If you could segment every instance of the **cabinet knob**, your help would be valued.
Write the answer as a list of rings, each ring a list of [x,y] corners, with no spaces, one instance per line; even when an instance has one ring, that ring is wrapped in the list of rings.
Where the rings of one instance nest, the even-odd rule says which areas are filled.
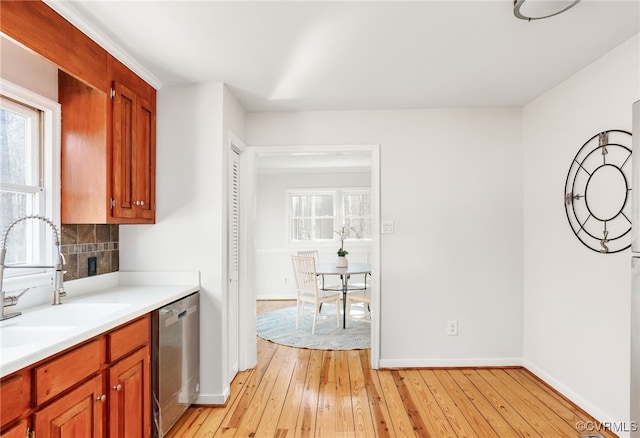
[[[96,397],[96,401],[105,402],[106,400],[106,395],[102,394],[104,395],[98,396]]]
[[[123,385],[119,384],[112,387],[112,389],[116,391],[121,391],[122,387],[122,386]]]

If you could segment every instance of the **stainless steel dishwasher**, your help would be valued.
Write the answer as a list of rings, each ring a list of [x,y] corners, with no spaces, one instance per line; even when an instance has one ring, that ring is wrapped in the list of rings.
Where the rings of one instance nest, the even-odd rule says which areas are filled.
[[[152,342],[153,438],[162,438],[196,399],[199,391],[199,291],[152,312]]]

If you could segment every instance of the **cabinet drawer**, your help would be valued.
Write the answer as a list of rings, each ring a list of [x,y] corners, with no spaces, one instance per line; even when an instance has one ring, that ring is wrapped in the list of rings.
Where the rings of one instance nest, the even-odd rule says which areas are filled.
[[[29,388],[29,375],[25,372],[20,372],[3,379],[0,385],[0,417],[1,425],[3,426],[13,421],[21,416],[29,407],[29,397],[30,393]]]
[[[115,361],[138,348],[145,345],[149,342],[150,324],[148,315],[121,328],[115,330],[107,335],[109,340],[108,345],[109,356],[108,357],[109,362]]]
[[[34,369],[35,383],[35,397],[36,405],[39,405],[47,401],[100,370],[101,364],[101,342],[97,339],[82,346],[63,354],[56,358],[39,366]]]

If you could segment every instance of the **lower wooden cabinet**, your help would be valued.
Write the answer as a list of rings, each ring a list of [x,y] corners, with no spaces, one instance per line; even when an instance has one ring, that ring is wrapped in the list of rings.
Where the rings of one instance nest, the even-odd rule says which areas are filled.
[[[30,373],[27,371],[20,371],[2,379],[0,386],[0,419],[3,426],[12,422],[24,416],[29,411],[30,405]],[[5,436],[4,432],[1,436]]]
[[[103,362],[101,350],[104,350],[102,339],[95,339],[70,351],[33,368],[32,372],[35,390],[34,399],[35,406],[40,406],[78,384],[92,375],[99,373]]]
[[[27,434],[29,429],[27,420],[24,420],[19,423],[11,428],[3,432],[1,435],[4,438],[23,438],[27,437]]]
[[[0,435],[4,438],[26,438],[29,431],[35,432],[36,438],[147,438],[151,436],[151,398],[150,339],[150,316],[147,315],[90,340],[78,346],[5,377],[0,383],[2,408]]]
[[[34,429],[38,438],[72,438],[85,437],[100,438],[104,436],[103,420],[107,404],[107,399],[104,392],[102,375],[97,375],[71,392],[38,411],[34,415]]]
[[[150,417],[149,413],[150,403],[150,385],[149,347],[145,347],[118,362],[109,368],[109,393],[108,397],[109,407],[109,438],[141,438],[150,436]]]

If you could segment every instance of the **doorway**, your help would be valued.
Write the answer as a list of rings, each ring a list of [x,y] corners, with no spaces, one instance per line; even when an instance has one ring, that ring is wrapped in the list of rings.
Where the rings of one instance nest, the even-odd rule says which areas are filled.
[[[278,147],[248,147],[246,155],[247,169],[244,182],[251,178],[251,186],[248,190],[250,199],[246,213],[252,220],[256,220],[256,206],[260,182],[259,175],[268,174],[274,176],[295,173],[306,175],[310,179],[310,175],[329,172],[347,174],[366,173],[366,182],[371,191],[372,209],[372,226],[370,250],[367,256],[372,267],[372,282],[371,367],[377,369],[379,364],[380,314],[379,308],[380,296],[379,280],[380,262],[380,242],[379,238],[380,228],[380,178],[379,145],[356,145],[354,146],[300,146]],[[252,231],[253,236],[247,249],[248,258],[247,263],[253,266],[246,280],[252,287],[247,289],[246,302],[252,301],[251,309],[255,309],[255,303],[259,296],[264,297],[265,291],[261,289],[265,274],[261,273],[260,258],[265,256],[265,247],[269,247],[269,243],[264,242],[264,234],[256,230],[256,223]],[[282,273],[291,269],[289,255],[296,250],[285,245],[270,249],[286,264],[281,271],[281,283],[285,283],[293,280]],[[274,232],[283,240],[282,222]],[[253,336],[252,347],[255,352],[255,313],[252,329]],[[273,299],[283,292],[274,290]],[[269,227],[273,224],[259,224],[264,227]],[[249,322],[245,320],[243,324],[249,328]],[[285,195],[283,195],[278,202],[282,202]],[[243,319],[246,314],[243,310]]]

